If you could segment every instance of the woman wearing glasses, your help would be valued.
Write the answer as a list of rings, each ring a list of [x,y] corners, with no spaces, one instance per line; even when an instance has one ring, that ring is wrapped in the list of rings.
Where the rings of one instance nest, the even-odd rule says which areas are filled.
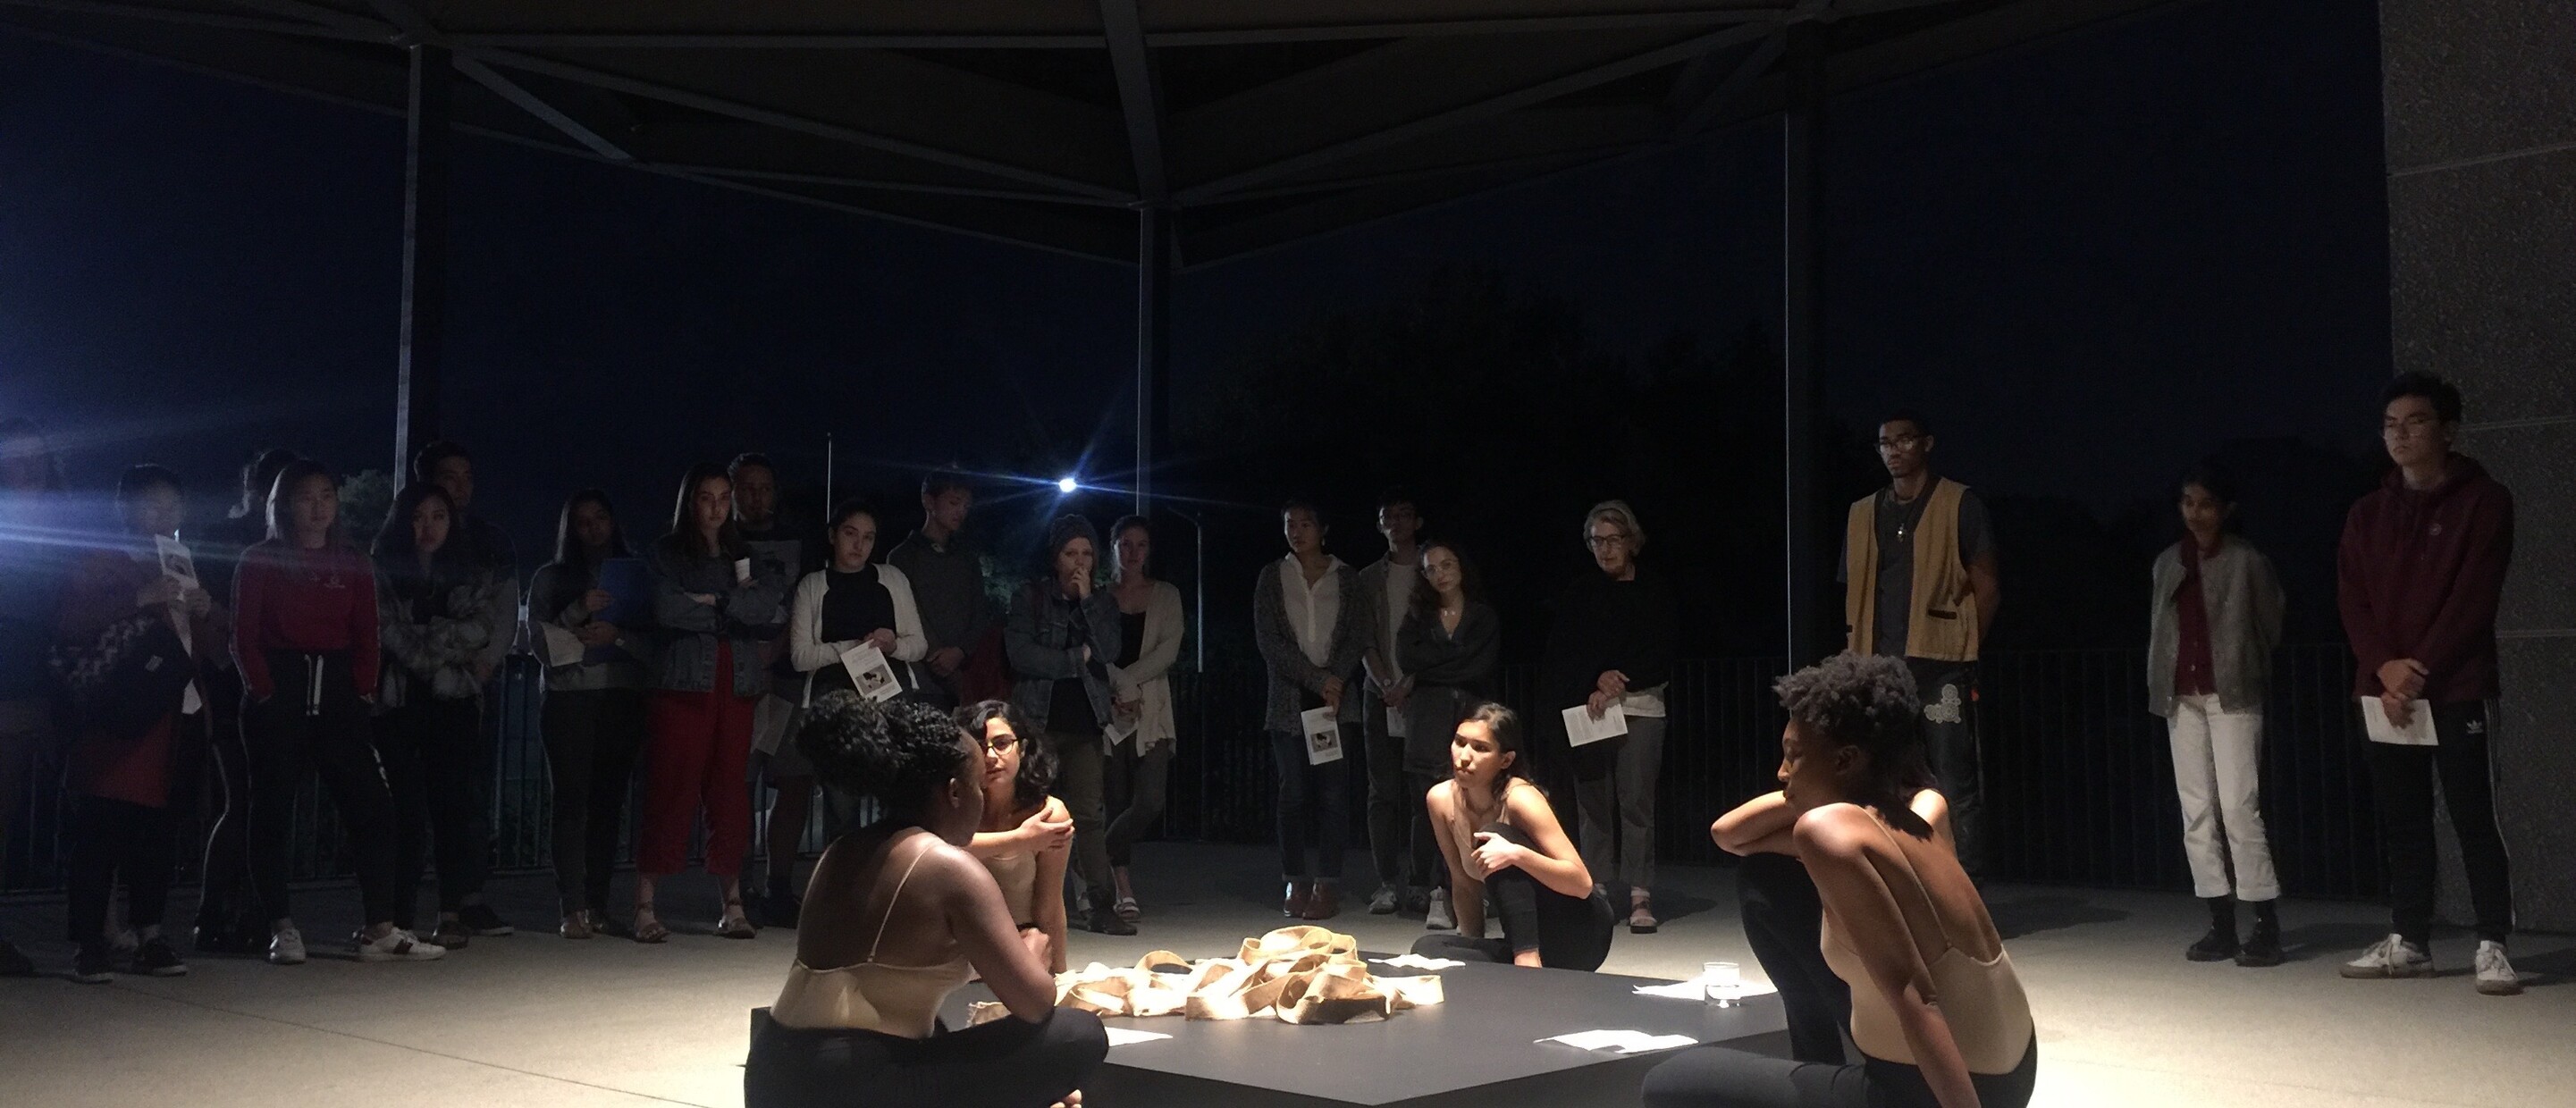
[[[1661,577],[1638,564],[1647,537],[1633,509],[1622,500],[1607,500],[1593,506],[1585,517],[1583,534],[1596,568],[1579,576],[1558,599],[1542,665],[1541,689],[1551,710],[1580,705],[1597,721],[1615,709],[1625,717],[1626,734],[1570,749],[1581,853],[1594,878],[1613,890],[1627,886],[1630,931],[1649,934],[1660,926],[1652,905],[1656,791],[1665,726],[1665,692],[1673,667],[1678,618],[1674,595]]]

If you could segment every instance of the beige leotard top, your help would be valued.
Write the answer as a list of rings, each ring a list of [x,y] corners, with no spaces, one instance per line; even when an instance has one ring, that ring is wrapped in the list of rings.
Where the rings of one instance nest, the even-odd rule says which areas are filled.
[[[927,1038],[935,1029],[938,1009],[947,996],[971,977],[971,967],[964,956],[926,967],[878,963],[874,959],[903,888],[929,847],[918,849],[900,877],[865,962],[828,969],[811,969],[800,960],[792,965],[780,996],[771,1008],[771,1019],[783,1026],[802,1029],[858,1029],[915,1039]]]
[[[1038,859],[1033,850],[987,856],[982,861],[996,881],[1015,923],[1022,927],[1033,926],[1036,922],[1035,912]]]
[[[1970,1072],[1989,1075],[2010,1073],[2019,1065],[2032,1039],[2033,1025],[2028,999],[2006,953],[1999,944],[1992,961],[1977,960],[1952,940],[1944,929],[1942,953],[1927,962],[1943,1016]],[[1830,913],[1826,913],[1820,946],[1829,967],[1851,987],[1853,1041],[1865,1054],[1881,1060],[1910,1064],[1916,1063],[1894,1010],[1869,976],[1867,965],[1845,942]],[[1930,900],[1900,843],[1895,851],[1912,881],[1889,883],[1893,895]]]

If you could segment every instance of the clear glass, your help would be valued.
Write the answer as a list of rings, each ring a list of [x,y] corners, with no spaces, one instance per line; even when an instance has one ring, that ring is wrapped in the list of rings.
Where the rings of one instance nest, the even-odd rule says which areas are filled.
[[[1726,961],[1711,961],[1704,964],[1703,982],[1705,998],[1708,1003],[1721,1007],[1733,1007],[1741,1002],[1743,983],[1739,964]]]

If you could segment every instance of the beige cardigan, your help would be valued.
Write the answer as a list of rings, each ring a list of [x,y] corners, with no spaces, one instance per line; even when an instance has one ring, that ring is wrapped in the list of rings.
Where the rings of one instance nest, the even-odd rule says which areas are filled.
[[[1119,700],[1142,700],[1135,741],[1137,753],[1147,753],[1177,736],[1168,671],[1177,659],[1184,632],[1182,601],[1177,587],[1166,581],[1155,581],[1145,611],[1144,631],[1136,663],[1127,667],[1108,666],[1112,687]]]

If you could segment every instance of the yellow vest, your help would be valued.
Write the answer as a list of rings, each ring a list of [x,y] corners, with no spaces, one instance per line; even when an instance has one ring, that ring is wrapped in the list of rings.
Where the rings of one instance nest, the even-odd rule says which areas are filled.
[[[1905,657],[1968,663],[1977,660],[1980,642],[1978,601],[1959,555],[1958,511],[1966,487],[1942,477],[1931,490],[1913,540],[1913,576]],[[1875,522],[1876,494],[1854,502],[1849,512],[1846,540],[1846,600],[1847,650],[1862,654],[1875,653],[1876,577],[1879,555]]]

